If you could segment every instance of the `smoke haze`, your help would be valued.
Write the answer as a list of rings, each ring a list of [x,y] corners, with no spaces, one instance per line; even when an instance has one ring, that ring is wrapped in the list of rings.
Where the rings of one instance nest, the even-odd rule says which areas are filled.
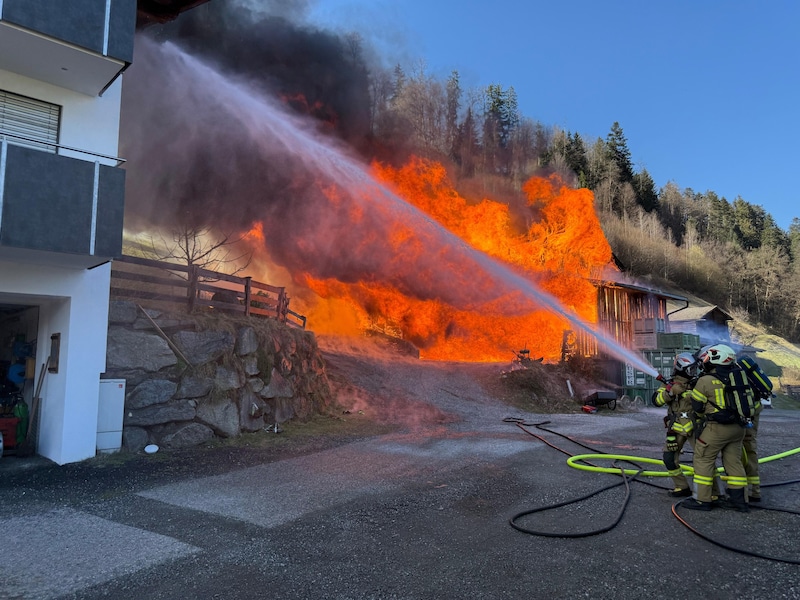
[[[542,308],[582,329],[597,335],[556,300],[531,283],[532,273],[521,274],[472,248],[384,186],[377,183],[353,148],[365,140],[369,110],[366,70],[344,42],[334,35],[294,25],[283,16],[262,17],[242,10],[247,19],[224,8],[231,4],[211,1],[191,18],[137,39],[135,61],[126,74],[123,98],[121,149],[127,160],[126,227],[132,233],[187,226],[240,235],[257,229],[261,246],[254,249],[255,259],[283,267],[300,287],[310,278],[350,284],[385,286],[415,300],[440,302],[458,310],[487,314],[525,315]],[[430,339],[452,336],[460,327],[448,319],[431,325]],[[462,344],[471,344],[472,331],[458,331]],[[285,5],[284,15],[299,9],[297,2]],[[556,330],[548,337],[551,345],[559,344]],[[487,319],[489,337],[495,324]],[[614,346],[613,340],[603,339],[604,345]]]
[[[128,77],[124,112],[131,125],[126,130],[124,151],[128,161],[126,226],[143,230],[155,226],[168,228],[180,223],[242,233],[261,225],[269,259],[293,273],[307,273],[318,279],[334,278],[342,282],[386,280],[402,292],[421,299],[434,298],[465,309],[513,292],[483,270],[465,244],[370,178],[359,160],[351,156],[347,147],[319,131],[320,123],[293,114],[243,81],[228,79],[169,43],[159,44],[147,38],[138,40],[136,62]],[[488,298],[485,290],[496,292]]]

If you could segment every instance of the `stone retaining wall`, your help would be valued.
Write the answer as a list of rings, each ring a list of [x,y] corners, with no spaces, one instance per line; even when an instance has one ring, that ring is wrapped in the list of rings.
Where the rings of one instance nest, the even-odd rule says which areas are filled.
[[[150,318],[132,301],[112,301],[110,305],[106,379],[126,379],[125,412],[123,426],[123,449],[137,451],[149,444],[175,448],[198,445],[214,437],[232,437],[244,432],[254,432],[294,418],[305,419],[324,410],[330,403],[331,393],[323,362],[313,333],[284,325],[270,319],[240,318],[229,315],[200,316],[168,313],[145,309]]]

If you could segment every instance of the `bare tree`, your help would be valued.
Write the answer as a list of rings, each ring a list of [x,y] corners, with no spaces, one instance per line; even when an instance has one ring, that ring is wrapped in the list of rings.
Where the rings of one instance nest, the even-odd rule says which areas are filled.
[[[781,285],[790,272],[791,268],[789,258],[782,249],[763,246],[757,249],[746,253],[745,258],[747,269],[752,285],[751,291],[754,303],[757,318],[762,322],[768,317],[773,317],[776,310],[776,299],[781,299]]]
[[[171,229],[169,240],[160,235],[157,242],[151,235],[149,242],[149,247],[143,248],[144,252],[157,260],[177,263],[193,267],[235,275],[247,269],[253,254],[248,251],[238,252],[237,248],[243,240],[243,236],[237,236],[227,233],[219,234],[213,231],[211,227],[183,225]]]
[[[623,220],[628,220],[635,217],[636,208],[638,208],[636,193],[632,185],[628,182],[620,182],[618,190],[617,199],[619,203],[619,211]]]
[[[383,134],[385,129],[382,123],[386,120],[386,116],[394,88],[394,83],[392,79],[392,74],[385,70],[376,70],[371,74],[369,82],[370,88],[370,129],[373,134]]]
[[[440,81],[427,74],[424,61],[420,61],[414,65],[411,76],[406,79],[394,98],[394,107],[398,114],[404,118],[411,128],[413,142],[421,148],[428,150],[434,150],[443,155],[447,155],[449,150],[446,132],[447,98],[445,87]]]

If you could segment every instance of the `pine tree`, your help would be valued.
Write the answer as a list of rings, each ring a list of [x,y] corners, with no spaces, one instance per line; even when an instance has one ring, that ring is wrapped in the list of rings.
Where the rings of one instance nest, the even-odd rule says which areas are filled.
[[[620,178],[622,182],[631,182],[633,178],[633,170],[630,151],[627,145],[627,141],[619,122],[614,122],[612,126],[611,130],[606,139],[606,143],[610,157],[617,166],[619,170]]]
[[[705,196],[708,207],[707,227],[704,234],[710,239],[722,243],[733,242],[736,238],[736,234],[734,230],[734,219],[733,210],[730,204],[724,198],[720,198],[715,192],[707,192]]]
[[[448,149],[451,157],[454,156],[454,147],[458,133],[458,115],[460,107],[462,91],[460,85],[460,81],[458,72],[454,70],[451,74],[447,81],[446,88],[446,113],[445,118],[446,140]]]
[[[510,86],[505,94],[506,101],[504,125],[506,142],[507,144],[515,130],[516,130],[520,123],[520,117],[518,105],[518,98],[515,90],[513,86]]]
[[[405,87],[406,77],[405,73],[401,65],[397,64],[394,69],[393,89],[391,99],[394,103],[400,97]]]
[[[569,132],[567,135],[565,150],[565,158],[571,169],[575,172],[579,179],[581,187],[587,187],[589,167],[587,154],[585,145],[580,135],[576,132],[570,136]]]
[[[788,235],[777,225],[773,217],[768,213],[764,213],[763,225],[760,237],[761,246],[782,250],[786,255],[790,255],[791,251],[791,242]]]
[[[738,197],[733,201],[734,227],[740,246],[746,250],[758,249],[761,245],[761,233],[764,227],[764,212],[763,208],[753,205],[747,202],[740,197]]]
[[[512,87],[505,91],[499,84],[491,84],[485,89],[484,117],[493,129],[490,137],[496,140],[500,148],[507,147],[512,132],[519,123],[519,116],[516,93]]]
[[[795,271],[800,273],[800,218],[794,217],[790,226],[788,235],[790,243],[791,255]]]
[[[633,177],[632,183],[637,196],[637,200],[640,205],[645,211],[650,212],[658,208],[658,195],[655,189],[655,184],[652,178],[646,169],[642,169],[639,173],[636,173]]]
[[[476,166],[476,159],[480,152],[479,144],[476,133],[475,121],[471,107],[468,107],[463,121],[458,127],[453,149],[453,158],[461,168],[461,173],[466,177],[470,177],[475,174]]]

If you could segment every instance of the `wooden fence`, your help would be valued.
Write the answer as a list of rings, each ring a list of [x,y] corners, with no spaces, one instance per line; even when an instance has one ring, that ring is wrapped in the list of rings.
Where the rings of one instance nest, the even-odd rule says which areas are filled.
[[[289,309],[289,299],[284,288],[254,281],[249,277],[239,277],[191,266],[130,256],[122,256],[112,261],[111,296],[116,299],[142,300],[187,310],[191,312],[199,310],[214,310],[275,319],[286,324],[302,328],[306,328],[306,317]]]

